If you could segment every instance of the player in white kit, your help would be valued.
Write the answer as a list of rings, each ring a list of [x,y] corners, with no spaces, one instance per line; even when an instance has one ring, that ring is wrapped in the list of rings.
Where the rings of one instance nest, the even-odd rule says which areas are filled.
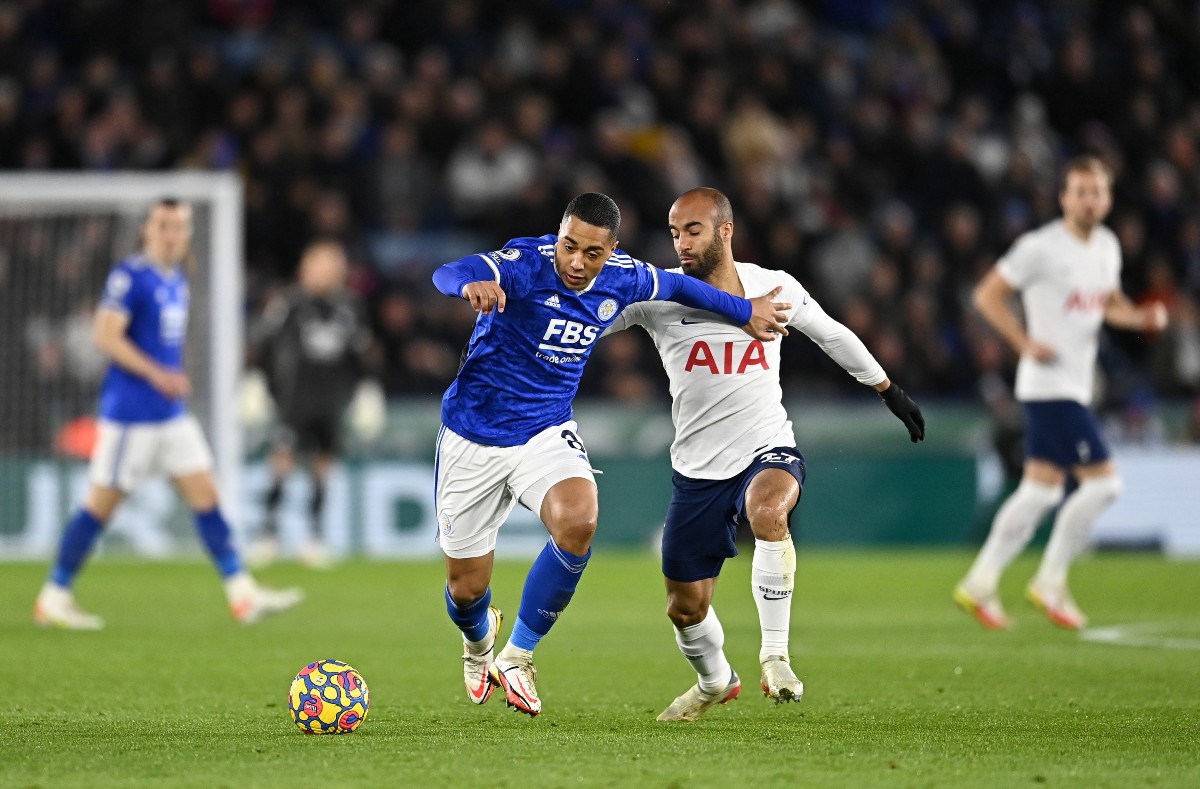
[[[799,701],[804,687],[790,666],[788,643],[796,557],[789,530],[791,513],[800,497],[806,469],[782,401],[779,345],[755,340],[707,312],[668,302],[644,302],[630,305],[614,321],[609,332],[640,325],[652,336],[669,378],[676,438],[672,446],[673,490],[663,537],[662,564],[668,596],[668,615],[674,625],[677,644],[698,675],[698,683],[675,700],[657,719],[664,721],[690,721],[741,693],[741,681],[723,653],[724,633],[710,601],[724,560],[737,555],[735,536],[738,525],[748,523],[755,537],[751,587],[758,608],[762,635],[760,654],[762,691],[777,702]],[[716,189],[698,188],[679,196],[669,212],[669,224],[683,272],[728,293],[751,298],[782,287],[778,299],[790,305],[787,325],[799,329],[860,382],[878,390],[889,408],[904,422],[914,443],[924,438],[924,420],[918,407],[889,378],[856,335],[828,316],[792,275],[733,260],[731,241],[734,227],[729,199]]]
[[[1060,506],[1039,569],[1026,590],[1027,600],[1056,624],[1067,629],[1081,629],[1088,621],[1074,602],[1067,585],[1068,568],[1087,543],[1093,523],[1120,493],[1121,481],[1094,416],[1089,412],[1100,329],[1103,323],[1130,330],[1159,331],[1167,325],[1166,309],[1160,304],[1137,308],[1120,289],[1121,256],[1116,234],[1101,224],[1111,207],[1111,172],[1095,157],[1079,157],[1068,164],[1059,201],[1064,216],[1022,236],[975,288],[973,303],[986,320],[1020,355],[1015,390],[1027,416],[1026,459],[1022,481],[996,514],[988,538],[965,578],[954,589],[953,600],[988,629],[1006,629],[1012,625],[997,595],[1001,573],[1028,544],[1039,522],[1062,498],[1068,474],[1079,484]],[[1011,306],[1011,297],[1020,292],[1026,320],[1023,325]]]

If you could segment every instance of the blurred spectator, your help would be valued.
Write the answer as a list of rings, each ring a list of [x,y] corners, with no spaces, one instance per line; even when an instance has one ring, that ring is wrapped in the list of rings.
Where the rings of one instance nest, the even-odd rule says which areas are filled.
[[[1150,380],[1167,391],[1193,394],[1200,386],[1193,315],[1200,291],[1200,29],[1187,6],[1163,2],[1038,4],[1021,0],[840,3],[759,0],[702,2],[693,14],[672,3],[613,0],[348,4],[255,2],[146,3],[17,3],[0,1],[0,168],[118,169],[237,169],[246,178],[247,276],[256,298],[287,280],[303,243],[320,234],[342,240],[359,269],[356,281],[371,283],[378,335],[392,350],[388,389],[394,394],[436,394],[448,380],[471,321],[448,300],[429,299],[428,271],[456,254],[455,238],[472,232],[496,245],[556,219],[557,205],[584,188],[612,193],[626,214],[621,246],[662,265],[675,265],[664,226],[666,208],[681,190],[708,183],[729,193],[739,220],[737,256],[790,271],[834,314],[867,340],[886,366],[911,366],[914,389],[926,395],[971,396],[980,384],[963,348],[976,329],[963,295],[1017,236],[1057,213],[1056,169],[1071,154],[1095,152],[1119,167],[1113,224],[1125,254],[1126,286],[1136,298],[1173,299],[1180,324],[1160,340],[1125,336],[1111,343],[1112,393],[1131,393]],[[604,353],[606,376],[585,379],[583,393],[638,399],[661,396],[665,381],[644,344]],[[812,392],[842,386],[818,357],[789,356],[789,380],[811,380]],[[130,14],[145,14],[146,31],[123,30]]]

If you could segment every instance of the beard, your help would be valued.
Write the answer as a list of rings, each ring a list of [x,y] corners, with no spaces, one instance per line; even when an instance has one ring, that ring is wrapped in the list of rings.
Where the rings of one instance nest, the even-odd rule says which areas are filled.
[[[723,242],[719,235],[715,234],[709,245],[698,253],[692,266],[684,269],[686,275],[703,280],[713,273],[720,264],[723,256]]]

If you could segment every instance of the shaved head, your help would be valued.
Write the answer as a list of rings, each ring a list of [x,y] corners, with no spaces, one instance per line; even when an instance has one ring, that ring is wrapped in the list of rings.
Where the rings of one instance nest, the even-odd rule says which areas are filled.
[[[711,206],[713,213],[713,225],[718,226],[726,222],[733,222],[732,206],[727,196],[719,190],[709,187],[698,187],[685,192],[678,198],[676,203],[687,199],[706,199]]]

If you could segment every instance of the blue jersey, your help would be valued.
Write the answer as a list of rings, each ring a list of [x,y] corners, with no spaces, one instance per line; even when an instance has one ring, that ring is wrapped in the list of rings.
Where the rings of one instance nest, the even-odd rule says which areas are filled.
[[[182,371],[183,350],[188,318],[188,285],[181,267],[164,270],[145,257],[135,255],[122,260],[109,273],[100,307],[125,313],[129,318],[125,335],[137,348],[165,369]],[[182,398],[170,399],[161,394],[145,379],[111,362],[104,380],[100,394],[99,414],[101,418],[119,422],[161,422],[180,416],[185,410]]]
[[[572,419],[572,405],[586,361],[602,332],[628,304],[660,298],[675,298],[691,306],[714,310],[740,325],[749,321],[750,302],[717,290],[695,279],[658,269],[617,249],[587,288],[579,292],[565,285],[554,266],[555,235],[511,240],[502,250],[470,256],[440,268],[433,279],[446,295],[460,296],[465,283],[494,279],[506,293],[506,312],[478,315],[462,367],[442,400],[442,421],[452,431],[472,441],[491,446],[519,446],[543,430]]]

